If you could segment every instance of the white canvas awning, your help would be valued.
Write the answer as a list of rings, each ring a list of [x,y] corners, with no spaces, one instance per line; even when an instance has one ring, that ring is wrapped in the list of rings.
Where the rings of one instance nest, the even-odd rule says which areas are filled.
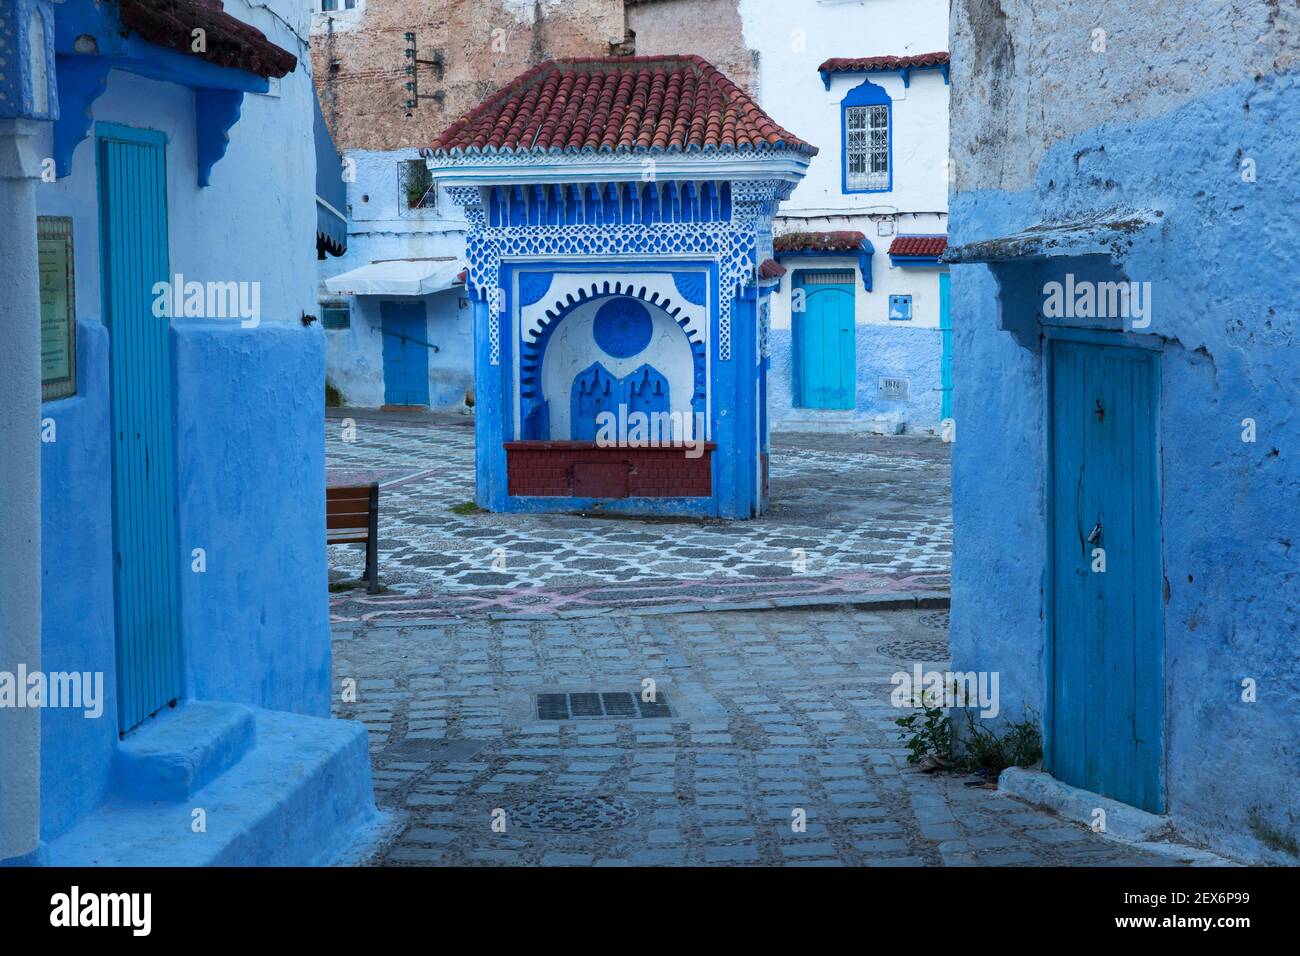
[[[460,284],[459,276],[463,269],[460,260],[455,258],[425,258],[376,261],[325,280],[325,287],[332,294],[355,295],[422,296],[444,291]]]

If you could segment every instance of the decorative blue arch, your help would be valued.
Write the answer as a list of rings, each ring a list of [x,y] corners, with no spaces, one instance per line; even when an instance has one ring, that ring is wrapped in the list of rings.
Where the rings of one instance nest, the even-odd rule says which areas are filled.
[[[706,359],[705,344],[690,327],[690,317],[683,314],[683,306],[675,304],[674,300],[631,283],[602,281],[568,294],[547,310],[537,329],[530,331],[531,339],[521,342],[520,364],[521,436],[524,440],[545,440],[549,438],[549,408],[542,392],[541,377],[545,351],[553,334],[561,322],[579,306],[600,298],[630,297],[660,308],[668,314],[682,330],[692,350],[694,377],[691,405],[693,413],[703,413],[705,409],[706,389]],[[592,372],[590,367],[582,375]],[[576,432],[570,431],[577,441]]]
[[[883,88],[866,79],[863,83],[849,91],[841,102],[841,151],[842,193],[847,194],[885,192],[892,191],[892,184],[894,168],[893,151],[894,131],[892,109],[892,100]],[[848,182],[848,142],[847,113],[849,108],[884,104],[887,109],[886,135],[888,155],[888,184],[885,188],[865,189],[850,189]]]

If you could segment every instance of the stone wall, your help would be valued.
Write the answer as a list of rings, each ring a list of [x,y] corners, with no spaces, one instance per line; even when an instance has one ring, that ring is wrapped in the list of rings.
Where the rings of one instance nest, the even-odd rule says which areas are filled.
[[[630,53],[641,55],[695,53],[706,58],[742,87],[757,79],[754,55],[745,47],[736,0],[404,0],[359,0],[358,8],[328,16],[317,12],[312,19],[312,60],[324,114],[339,151],[395,149],[428,145],[441,130],[519,74],[545,59]],[[440,98],[419,100],[416,109],[406,109],[405,32],[415,32],[419,59],[443,62],[441,77],[434,65],[419,66],[419,93]]]

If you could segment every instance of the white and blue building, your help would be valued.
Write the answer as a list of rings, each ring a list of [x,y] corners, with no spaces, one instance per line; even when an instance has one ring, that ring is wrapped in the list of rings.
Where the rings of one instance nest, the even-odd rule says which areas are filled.
[[[330,719],[332,686],[325,538],[323,432],[324,342],[316,314],[312,85],[296,0],[168,3],[21,0],[0,5],[6,64],[0,70],[0,283],[5,289],[0,386],[14,428],[0,459],[0,860],[62,864],[317,864],[338,858],[376,823],[366,733],[360,724]]]
[[[947,266],[937,258],[946,246],[947,212],[949,70],[947,0],[875,0],[869,3],[828,3],[811,0],[780,4],[741,0],[745,44],[758,51],[756,90],[764,109],[780,122],[796,122],[820,148],[803,181],[780,207],[775,222],[777,260],[786,269],[773,300],[769,413],[775,429],[824,431],[937,432],[951,415],[951,319]]]
[[[433,145],[429,162],[434,177],[468,217],[467,284],[473,308],[477,501],[495,511],[588,510],[746,518],[762,513],[766,500],[768,439],[767,392],[769,298],[774,287],[771,224],[776,207],[803,175],[816,149],[774,124],[745,93],[697,56],[596,58],[545,62],[514,81],[450,127]]]
[[[952,246],[957,430],[953,453],[954,542],[951,645],[954,671],[1000,673],[1000,720],[1028,721],[1043,732],[1045,776],[1031,790],[1087,812],[1083,822],[1096,826],[1105,798],[1144,811],[1189,839],[1245,861],[1300,863],[1300,699],[1297,695],[1300,582],[1300,354],[1297,350],[1295,200],[1300,184],[1300,60],[1293,40],[1296,17],[1263,0],[1228,5],[1201,0],[1161,9],[1049,0],[1024,9],[957,0],[953,12],[953,143]],[[1042,57],[1038,51],[1072,37],[1070,55]]]

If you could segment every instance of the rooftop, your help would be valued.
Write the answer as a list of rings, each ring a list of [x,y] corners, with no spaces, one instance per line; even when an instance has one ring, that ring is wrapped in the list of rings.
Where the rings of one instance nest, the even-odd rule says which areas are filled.
[[[613,154],[791,152],[811,156],[818,150],[777,124],[745,92],[704,59],[694,55],[575,58],[546,61],[525,72],[450,126],[430,147],[436,155],[598,153]]]
[[[297,58],[268,39],[261,31],[225,12],[222,0],[120,0],[120,17],[123,26],[139,34],[145,41],[205,60],[219,66],[239,69],[267,78],[285,76],[297,67]],[[194,52],[192,34],[195,29],[205,30],[205,50]]]
[[[944,66],[949,64],[950,55],[947,50],[926,53],[897,56],[882,56],[826,59],[818,68],[822,74],[841,72],[869,72]]]

